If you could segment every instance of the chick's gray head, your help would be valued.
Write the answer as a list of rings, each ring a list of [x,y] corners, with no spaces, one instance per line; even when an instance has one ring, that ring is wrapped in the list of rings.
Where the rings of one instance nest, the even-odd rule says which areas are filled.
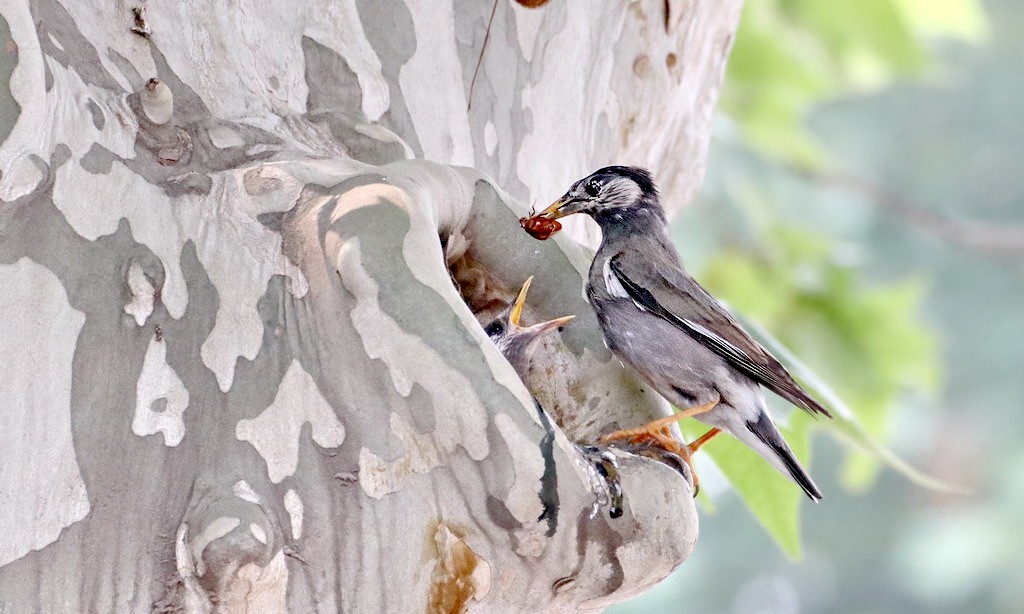
[[[642,168],[623,166],[610,166],[601,169],[575,182],[565,194],[540,214],[547,219],[556,219],[577,213],[584,213],[598,219],[612,215],[625,215],[632,211],[661,210],[657,189],[649,172]]]
[[[521,326],[521,318],[526,296],[532,281],[532,276],[523,285],[515,301],[496,318],[485,327],[485,332],[512,366],[521,379],[525,379],[534,350],[546,333],[560,329],[575,316],[572,315],[528,326]]]

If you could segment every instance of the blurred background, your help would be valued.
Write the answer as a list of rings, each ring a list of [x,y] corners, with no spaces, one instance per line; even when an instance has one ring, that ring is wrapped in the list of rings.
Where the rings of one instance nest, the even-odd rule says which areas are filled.
[[[724,87],[708,173],[699,199],[674,221],[673,232],[685,261],[701,282],[799,356],[850,407],[858,432],[773,405],[795,450],[805,459],[826,497],[818,506],[718,438],[697,461],[703,489],[700,541],[688,562],[649,593],[610,609],[613,614],[678,612],[751,613],[1024,612],[1024,313],[1024,36],[1024,3],[1019,0],[747,0]],[[937,490],[877,445],[936,479],[970,489],[966,495]]]

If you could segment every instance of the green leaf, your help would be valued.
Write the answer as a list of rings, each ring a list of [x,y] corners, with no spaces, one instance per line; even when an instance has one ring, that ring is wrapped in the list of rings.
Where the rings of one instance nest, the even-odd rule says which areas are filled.
[[[881,88],[897,78],[924,74],[932,65],[931,38],[951,37],[978,43],[987,36],[987,26],[979,0],[858,0],[841,5],[817,0],[760,0],[745,4],[730,58],[719,107],[737,122],[750,146],[766,156],[793,164],[820,167],[828,155],[804,127],[803,120],[812,107],[833,98]]]
[[[732,303],[739,312],[785,334],[785,341],[815,365],[818,380],[831,382],[834,397],[844,399],[856,426],[848,425],[843,439],[869,437],[874,443],[887,437],[890,414],[907,390],[930,391],[939,380],[935,334],[922,325],[917,311],[924,295],[924,285],[911,280],[869,288],[858,279],[857,271],[832,255],[837,250],[829,237],[800,228],[780,226],[770,204],[741,187],[730,192],[739,202],[760,244],[761,254],[727,250],[708,263],[701,278],[714,293]],[[843,475],[843,485],[862,491],[872,484],[884,455],[875,454],[870,444],[866,456],[850,453]]]
[[[906,20],[923,36],[955,38],[976,43],[984,41],[989,36],[989,26],[982,7],[977,0],[944,0],[940,2],[933,0],[896,0],[894,4],[898,10],[904,14]]]
[[[782,362],[810,393],[826,405],[834,415],[832,420],[817,420],[816,424],[846,442],[884,463],[918,485],[936,491],[963,494],[969,493],[965,488],[938,479],[915,468],[882,445],[870,435],[850,409],[827,383],[816,373],[799,360],[781,343],[761,327],[735,313],[747,330]]]
[[[959,492],[963,490],[916,470],[881,444],[887,434],[890,414],[907,391],[932,391],[940,381],[936,335],[921,324],[918,310],[925,288],[912,280],[872,287],[862,283],[853,267],[839,265],[831,238],[779,225],[774,205],[761,186],[739,180],[726,185],[726,194],[744,209],[746,225],[758,244],[756,253],[725,252],[709,263],[702,280],[709,288],[776,332],[816,368],[812,371],[794,357],[783,344],[757,326],[747,325],[836,416],[834,420],[809,421],[802,413],[794,412],[784,433],[800,460],[806,461],[809,426],[823,429],[852,446],[841,473],[844,487],[861,491],[871,485],[882,462],[923,487]],[[730,59],[719,108],[737,124],[747,146],[765,157],[799,167],[820,168],[830,165],[829,152],[816,141],[803,123],[810,110],[828,100],[887,86],[893,79],[934,73],[932,38],[951,37],[978,43],[989,30],[979,0],[859,0],[838,6],[818,0],[760,0],[746,3]],[[734,439],[722,435],[705,448],[761,524],[790,556],[799,557],[799,488]]]
[[[715,438],[702,449],[714,462],[760,524],[787,555],[798,560],[802,555],[799,527],[799,504],[806,497],[801,489],[787,477],[777,471],[755,452],[731,436],[723,434]],[[792,413],[789,425],[779,425],[780,430],[796,456],[805,467],[809,462],[808,415],[801,413]]]

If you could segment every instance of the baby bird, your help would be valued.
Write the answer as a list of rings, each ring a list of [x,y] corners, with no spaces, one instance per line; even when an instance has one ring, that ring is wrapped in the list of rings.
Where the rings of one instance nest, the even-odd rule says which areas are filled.
[[[789,449],[767,411],[762,385],[812,414],[831,415],[797,384],[780,362],[745,332],[724,307],[687,274],[668,235],[666,218],[655,184],[646,169],[610,165],[578,181],[538,217],[553,220],[577,213],[587,214],[601,226],[602,242],[591,265],[585,293],[599,320],[607,346],[621,360],[632,367],[681,412],[640,428],[616,432],[603,439],[652,439],[678,453],[690,454],[723,430],[733,435],[798,484],[813,501],[823,496]],[[714,428],[689,446],[679,446],[666,430],[668,425],[691,415]]]
[[[538,343],[546,333],[560,329],[576,316],[570,315],[526,327],[519,325],[525,301],[533,278],[531,275],[524,283],[514,302],[497,317],[485,327],[485,332],[525,383],[533,351]]]
[[[526,327],[520,325],[521,314],[533,277],[526,280],[514,302],[497,317],[485,327],[485,332],[513,367],[520,379],[525,382],[534,350],[538,342],[546,333],[559,329],[573,319],[571,315]],[[593,475],[600,477],[605,486],[598,488],[599,495],[594,505],[608,504],[610,518],[619,518],[623,513],[624,495],[620,481],[617,458],[605,446],[577,445],[580,454],[593,468]],[[647,441],[636,441],[619,447],[627,452],[656,460],[673,468],[685,478],[689,475],[696,477],[683,466],[685,461],[673,452],[662,447],[653,446]],[[547,432],[541,445],[547,447],[549,455],[554,438],[553,427],[550,418],[535,398],[534,403],[540,419]],[[550,475],[550,480],[554,481],[553,467],[545,470],[545,476]],[[546,514],[553,513],[546,507]]]

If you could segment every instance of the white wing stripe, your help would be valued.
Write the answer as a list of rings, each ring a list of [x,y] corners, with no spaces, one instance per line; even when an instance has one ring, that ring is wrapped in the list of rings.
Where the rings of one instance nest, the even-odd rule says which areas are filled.
[[[682,319],[686,326],[711,339],[716,343],[733,348],[734,352],[740,352],[738,348],[707,328],[689,319]]]
[[[619,298],[630,299],[632,298],[621,284],[616,275],[613,274],[610,268],[610,263],[611,259],[607,259],[603,265],[602,276],[608,293],[612,296]]]

